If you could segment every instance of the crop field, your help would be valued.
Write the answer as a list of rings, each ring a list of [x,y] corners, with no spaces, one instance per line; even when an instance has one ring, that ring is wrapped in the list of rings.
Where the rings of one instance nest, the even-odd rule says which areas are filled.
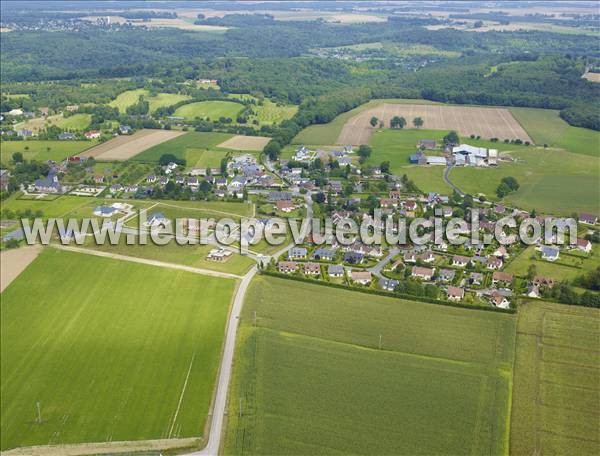
[[[487,454],[505,454],[508,448],[511,375],[516,319],[511,315],[466,310],[376,296],[274,278],[259,276],[251,285],[244,305],[234,366],[225,441],[225,454]]]
[[[575,127],[571,126],[565,121],[559,117],[559,111],[542,109],[528,108],[510,108],[511,112],[535,142],[538,145],[546,144],[551,147],[561,148],[573,153],[588,155],[597,157],[600,153],[600,132],[588,129]]]
[[[38,255],[41,252],[39,246],[26,246],[21,248],[5,250],[0,252],[0,293],[12,283],[27,267]]]
[[[147,162],[157,162],[163,154],[172,154],[181,159],[186,159],[189,166],[193,166],[197,161],[201,159],[202,151],[213,149],[219,144],[233,136],[233,135],[225,133],[209,132],[188,132],[175,138],[150,148],[135,157],[135,160]]]
[[[28,129],[38,133],[50,126],[55,126],[68,131],[81,131],[85,129],[90,125],[91,119],[91,114],[80,113],[65,117],[61,114],[59,114],[47,117],[38,117],[16,124],[14,129]]]
[[[456,130],[460,135],[467,136],[472,134],[479,135],[484,138],[515,139],[519,138],[523,141],[532,141],[525,131],[506,108],[494,108],[463,106],[412,104],[400,104],[382,103],[348,119],[335,143],[340,145],[353,144],[367,144],[374,129],[369,122],[372,117],[376,117],[388,127],[393,116],[403,116],[407,121],[407,127],[412,127],[412,120],[416,117],[422,117],[425,128],[441,130]]]
[[[244,151],[261,151],[271,139],[270,137],[254,136],[236,135],[217,145],[217,147],[221,148],[237,150]]]
[[[21,192],[16,192],[2,202],[2,211],[9,210],[15,212],[19,211],[23,212],[29,209],[34,213],[39,210],[43,212],[43,219],[54,217],[63,217],[77,208],[87,205],[90,201],[88,198],[66,195],[61,196],[52,200],[26,199],[19,199]]]
[[[192,120],[198,118],[216,120],[222,117],[236,119],[238,113],[244,108],[242,104],[231,101],[204,101],[186,104],[178,108],[173,115],[178,117],[182,117],[188,120]]]
[[[529,301],[520,306],[518,318],[510,446],[511,454],[571,454],[592,455],[600,453],[600,438],[598,432],[600,421],[600,331],[600,311],[596,309],[556,304],[540,301]]]
[[[166,93],[159,93],[151,97],[149,91],[144,89],[136,89],[123,92],[117,96],[114,100],[109,103],[109,106],[119,108],[120,113],[125,113],[127,108],[137,103],[140,96],[143,96],[145,101],[148,101],[150,112],[155,112],[160,107],[170,106],[185,100],[190,99],[190,97],[186,95]]]
[[[138,131],[132,135],[122,135],[98,145],[92,149],[86,151],[81,156],[92,157],[97,160],[116,161],[122,161],[127,160],[157,145],[168,141],[182,135],[182,132],[169,130],[157,130],[146,129]]]
[[[530,265],[535,265],[537,274],[542,276],[551,277],[557,281],[566,280],[571,280],[579,276],[586,274],[600,266],[600,252],[596,248],[589,254],[579,253],[569,253],[561,252],[559,259],[554,262],[550,262],[540,259],[540,253],[536,251],[534,246],[530,246],[522,252],[510,262],[505,270],[516,275],[525,276]]]
[[[534,209],[555,214],[569,215],[574,212],[597,212],[599,201],[600,174],[598,173],[597,158],[585,155],[571,153],[561,150],[545,150],[537,148],[522,149],[510,154],[519,161],[511,163],[503,163],[496,167],[482,169],[470,167],[453,168],[450,177],[451,181],[464,191],[474,194],[483,193],[490,199],[496,199],[495,190],[503,176],[514,176],[521,186],[517,192],[509,195],[503,200],[528,210]]]
[[[1,322],[1,450],[22,446],[68,443],[117,441],[200,436],[203,432],[220,358],[223,334],[234,285],[233,281],[162,268],[68,252],[48,248],[2,293]],[[36,403],[40,404],[41,423],[37,421]]]
[[[35,160],[44,161],[48,160],[61,161],[67,157],[81,153],[81,152],[94,146],[97,143],[93,141],[69,141],[47,140],[28,140],[24,141],[0,141],[0,162],[5,163],[12,159],[13,152],[21,152],[26,160]]]

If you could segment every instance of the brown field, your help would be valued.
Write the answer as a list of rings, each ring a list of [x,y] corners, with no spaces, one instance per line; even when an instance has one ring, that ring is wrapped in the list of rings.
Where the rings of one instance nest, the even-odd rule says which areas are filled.
[[[596,83],[600,82],[600,73],[597,73],[587,72],[583,77],[589,81],[592,82],[596,82]]]
[[[265,146],[271,139],[270,137],[237,135],[219,144],[217,147],[245,151],[255,151],[262,150]]]
[[[183,132],[170,130],[159,130],[145,129],[139,131],[132,135],[119,136],[90,149],[79,155],[87,157],[92,157],[98,160],[113,161],[123,161],[131,158],[147,149],[156,145],[172,139],[184,133]]]
[[[202,25],[198,25],[191,23],[179,18],[171,19],[162,18],[152,19],[148,21],[127,20],[121,16],[115,15],[117,16],[108,16],[112,24],[113,23],[123,24],[128,22],[134,26],[142,26],[150,28],[165,27],[169,27],[192,31],[219,32],[224,32],[229,28],[224,26]],[[107,16],[87,16],[82,19],[88,20],[93,22],[99,19],[105,19]]]
[[[497,108],[439,105],[411,104],[395,104],[383,103],[363,112],[349,119],[344,126],[337,140],[337,144],[344,145],[351,145],[367,144],[374,129],[370,125],[369,121],[374,116],[385,123],[386,128],[393,116],[403,116],[407,122],[407,128],[412,128],[412,122],[415,117],[421,117],[424,121],[423,129],[456,130],[461,136],[478,135],[485,139],[489,139],[495,137],[501,139],[519,139],[532,142],[530,137],[506,108]]]
[[[30,263],[37,257],[41,250],[41,246],[35,245],[14,249],[6,250],[0,253],[0,292],[4,291],[5,288],[23,272]]]

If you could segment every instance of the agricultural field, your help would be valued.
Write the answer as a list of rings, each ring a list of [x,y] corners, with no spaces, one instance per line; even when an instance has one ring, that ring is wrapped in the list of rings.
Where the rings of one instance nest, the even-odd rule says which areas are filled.
[[[21,152],[26,160],[33,160],[44,161],[48,160],[61,161],[70,156],[79,154],[83,151],[92,147],[97,143],[94,141],[69,141],[47,140],[27,140],[23,141],[0,141],[0,162],[7,163],[12,159],[13,152]]]
[[[507,272],[526,277],[529,266],[533,264],[536,268],[536,273],[541,276],[550,277],[557,281],[567,280],[571,280],[588,273],[596,268],[600,267],[600,252],[595,248],[589,255],[582,252],[561,252],[559,259],[553,263],[540,259],[540,252],[536,251],[534,246],[529,246],[510,262],[506,269]]]
[[[146,129],[138,131],[132,135],[121,135],[103,143],[80,155],[97,159],[95,160],[116,161],[124,161],[136,156],[149,149],[153,149],[156,146],[183,135],[182,132],[170,130],[157,130]]]
[[[225,325],[234,285],[232,280],[205,276],[201,278],[196,274],[47,248],[2,294],[1,321],[2,388],[1,407],[1,450],[30,445],[190,437],[202,435],[218,369]],[[40,405],[41,424],[36,421],[38,401]]]
[[[34,246],[26,246],[21,248],[4,250],[0,252],[0,293],[4,291],[27,267],[39,255],[41,248],[35,244]]]
[[[384,454],[505,454],[508,450],[509,419],[515,320],[513,315],[467,310],[376,296],[259,275],[249,288],[240,323],[225,438],[225,454],[316,454],[325,453]]]
[[[28,129],[38,133],[43,130],[52,125],[68,131],[83,131],[91,124],[91,114],[79,113],[64,118],[63,114],[57,114],[52,116],[35,118],[19,123],[14,126],[15,130]]]
[[[222,117],[229,118],[235,120],[239,112],[240,113],[244,106],[239,103],[231,101],[204,101],[186,104],[181,106],[174,112],[174,116],[185,118],[187,120],[193,120],[197,118],[216,120]]]
[[[510,454],[580,454],[591,455],[600,453],[600,439],[598,433],[600,418],[599,404],[600,378],[600,311],[596,309],[556,304],[542,301],[527,301],[520,305],[517,328],[517,338],[512,405],[510,444]]]
[[[125,113],[127,108],[137,103],[140,96],[143,96],[145,101],[148,101],[149,105],[149,109],[151,113],[155,112],[158,108],[172,105],[191,98],[187,95],[167,93],[159,93],[152,97],[147,89],[137,89],[123,92],[117,96],[114,100],[109,103],[109,106],[118,108],[121,113]]]
[[[188,166],[194,166],[200,160],[205,151],[214,149],[220,144],[233,136],[227,133],[207,132],[188,132],[176,138],[150,148],[135,157],[135,160],[147,162],[157,162],[163,154],[172,154],[181,159],[186,159]]]
[[[395,116],[403,116],[408,123],[407,127],[412,127],[412,120],[417,117],[422,117],[425,128],[440,130],[455,130],[462,136],[479,135],[486,139],[494,138],[505,139],[519,139],[532,142],[526,132],[513,117],[508,109],[504,108],[439,105],[381,103],[347,120],[335,144],[345,145],[350,144],[356,145],[367,144],[374,129],[369,122],[372,117],[376,117],[388,127],[391,119]]]
[[[273,102],[267,99],[264,99],[262,105],[254,105],[250,107],[254,113],[248,117],[250,121],[257,120],[260,125],[272,125],[281,123],[284,120],[291,119],[298,110],[298,106],[292,105],[281,105]]]
[[[261,151],[271,139],[270,137],[256,136],[236,135],[217,145],[217,147],[222,148],[243,151]]]
[[[66,195],[61,196],[51,200],[31,199],[25,199],[21,197],[22,193],[18,192],[8,197],[6,200],[2,201],[2,211],[23,212],[29,209],[34,213],[39,210],[42,211],[42,219],[64,217],[71,212],[78,208],[86,205],[90,202],[90,198]]]
[[[551,147],[563,148],[569,152],[593,156],[597,157],[600,153],[600,133],[593,130],[571,126],[559,117],[559,111],[542,109],[528,108],[510,108],[511,112],[517,120],[529,134],[537,145],[542,145],[546,144]]]

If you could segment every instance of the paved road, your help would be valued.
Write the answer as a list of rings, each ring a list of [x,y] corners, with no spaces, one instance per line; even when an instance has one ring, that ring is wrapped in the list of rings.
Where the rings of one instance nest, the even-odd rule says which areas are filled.
[[[395,256],[400,252],[400,248],[391,248],[388,254],[374,266],[366,270],[370,271],[374,275],[379,278],[383,278],[381,271],[386,264]]]
[[[227,327],[223,354],[219,371],[219,375],[212,416],[209,437],[206,447],[199,451],[187,454],[191,456],[207,455],[214,456],[218,455],[220,445],[222,436],[224,418],[227,402],[227,396],[231,375],[237,329],[238,329],[240,315],[243,303],[248,286],[257,272],[257,268],[255,265],[243,278],[236,292]]]
[[[466,195],[463,191],[450,181],[449,176],[450,171],[452,168],[452,166],[447,166],[444,171],[443,177],[444,181],[460,194],[462,196]]]

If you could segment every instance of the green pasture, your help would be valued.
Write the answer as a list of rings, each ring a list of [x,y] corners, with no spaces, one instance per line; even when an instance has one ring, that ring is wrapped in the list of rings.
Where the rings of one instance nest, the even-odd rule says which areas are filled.
[[[172,154],[181,159],[190,159],[188,165],[193,166],[200,158],[198,152],[200,149],[205,150],[214,148],[219,144],[232,137],[232,134],[212,132],[188,132],[188,133],[152,147],[135,156],[135,161],[157,162],[163,154]],[[189,148],[193,151],[188,154]]]
[[[26,160],[33,160],[44,161],[49,160],[60,161],[70,156],[75,155],[89,148],[93,147],[96,143],[95,141],[69,141],[47,140],[25,140],[23,141],[0,141],[0,162],[7,164],[12,158],[13,153],[17,152],[21,152]]]
[[[181,106],[175,111],[174,116],[181,117],[190,120],[197,118],[207,118],[211,120],[217,120],[222,117],[236,119],[238,113],[244,108],[242,104],[230,101],[205,101],[186,104]]]

